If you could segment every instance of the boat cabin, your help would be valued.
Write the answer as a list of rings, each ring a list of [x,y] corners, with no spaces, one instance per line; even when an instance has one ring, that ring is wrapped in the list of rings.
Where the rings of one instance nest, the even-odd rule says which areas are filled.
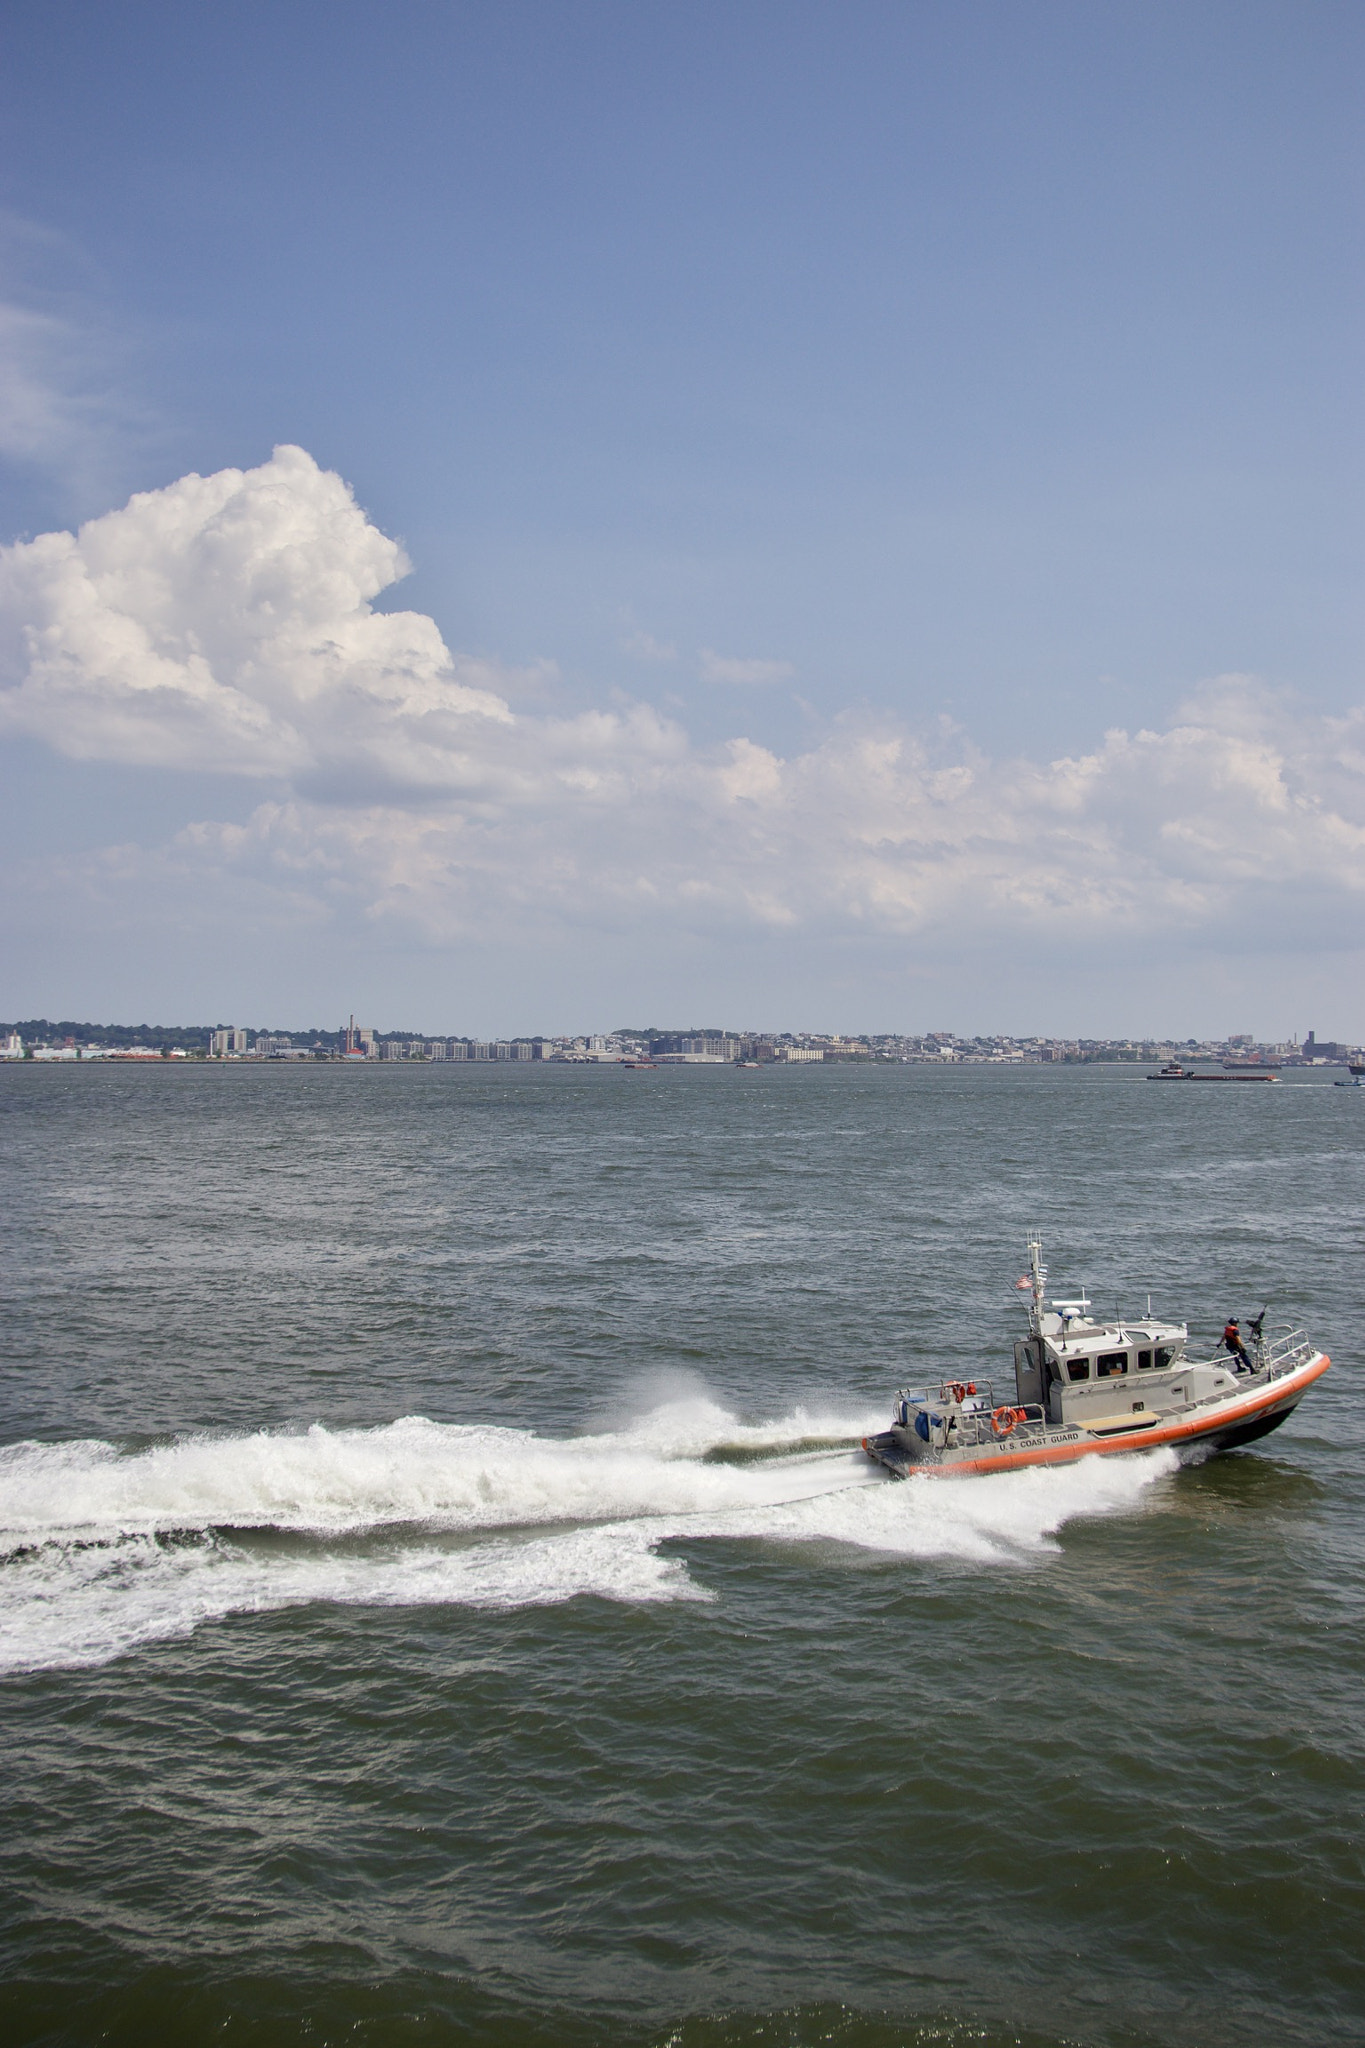
[[[1018,1401],[1043,1406],[1051,1422],[1082,1421],[1103,1408],[1121,1411],[1168,1405],[1157,1395],[1169,1389],[1171,1376],[1183,1363],[1188,1326],[1149,1319],[1098,1324],[1087,1317],[1088,1302],[1057,1302],[1037,1318],[1037,1331],[1015,1344],[1015,1373]]]

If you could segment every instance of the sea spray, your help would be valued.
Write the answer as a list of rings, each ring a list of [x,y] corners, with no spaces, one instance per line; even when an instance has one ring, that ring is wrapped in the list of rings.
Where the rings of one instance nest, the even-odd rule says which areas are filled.
[[[669,1539],[838,1543],[894,1557],[1003,1565],[1045,1555],[1056,1529],[1077,1516],[1127,1511],[1174,1462],[1168,1453],[970,1480],[882,1481],[856,1450],[857,1418],[800,1409],[771,1421],[744,1423],[711,1400],[687,1399],[610,1433],[557,1441],[510,1429],[447,1425],[412,1416],[378,1428],[194,1438],[125,1455],[103,1442],[11,1446],[0,1459],[0,1671],[96,1663],[227,1615],[317,1602],[519,1608],[587,1595],[632,1602],[706,1599],[680,1560],[658,1554]],[[749,1463],[712,1462],[716,1449],[747,1452]],[[251,1531],[292,1539],[262,1546]]]

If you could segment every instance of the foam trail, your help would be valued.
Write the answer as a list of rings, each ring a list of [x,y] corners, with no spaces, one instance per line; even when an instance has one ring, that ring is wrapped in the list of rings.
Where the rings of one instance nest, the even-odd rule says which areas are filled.
[[[394,1555],[362,1556],[322,1553],[264,1558],[227,1539],[206,1535],[193,1544],[168,1547],[154,1538],[136,1537],[104,1545],[53,1546],[22,1560],[23,1581],[0,1599],[0,1673],[103,1664],[146,1643],[190,1635],[200,1625],[242,1613],[260,1613],[317,1602],[393,1606],[447,1605],[504,1609],[555,1604],[585,1594],[631,1602],[709,1599],[689,1580],[682,1562],[658,1557],[643,1528],[610,1526],[522,1543],[494,1540],[471,1550],[416,1543]]]
[[[1058,1470],[898,1485],[881,1479],[849,1444],[870,1420],[799,1410],[770,1422],[743,1424],[712,1401],[688,1398],[618,1431],[563,1442],[515,1430],[442,1425],[413,1416],[381,1428],[195,1439],[126,1456],[105,1442],[18,1445],[0,1453],[0,1671],[94,1664],[223,1617],[314,1602],[516,1608],[590,1595],[627,1602],[706,1599],[679,1559],[658,1555],[669,1538],[842,1544],[909,1559],[947,1558],[985,1565],[1017,1564],[1046,1555],[1056,1530],[1075,1516],[1126,1511],[1174,1461],[1169,1454],[1087,1460]],[[758,1464],[702,1462],[715,1449],[764,1454]],[[292,1540],[265,1550],[250,1530],[281,1532]],[[842,1443],[846,1447],[802,1452],[797,1446]]]
[[[439,1424],[413,1416],[378,1429],[330,1431],[318,1424],[305,1433],[193,1439],[125,1457],[103,1442],[16,1446],[0,1453],[0,1528],[21,1539],[63,1531],[117,1533],[232,1526],[338,1531],[408,1522],[434,1523],[446,1529],[479,1529],[756,1505],[802,1490],[799,1477],[696,1462],[718,1440],[732,1440],[743,1427],[719,1409],[709,1435],[693,1415],[684,1432],[669,1435],[666,1417],[656,1444],[643,1424],[627,1434],[554,1441],[513,1429]],[[779,1425],[747,1434],[769,1448],[806,1440],[815,1432],[799,1412]],[[823,1417],[821,1431],[845,1441],[859,1433],[857,1424]],[[814,1471],[805,1483],[818,1489],[832,1482]]]

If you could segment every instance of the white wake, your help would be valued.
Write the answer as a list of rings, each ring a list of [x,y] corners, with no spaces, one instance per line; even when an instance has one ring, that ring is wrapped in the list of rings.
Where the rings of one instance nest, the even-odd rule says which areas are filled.
[[[767,1423],[744,1423],[707,1398],[667,1403],[623,1428],[563,1441],[505,1428],[453,1426],[411,1416],[382,1427],[195,1438],[129,1455],[102,1441],[18,1445],[0,1451],[0,1672],[101,1663],[146,1642],[188,1634],[202,1622],[312,1602],[517,1608],[589,1595],[627,1602],[708,1599],[680,1559],[659,1554],[669,1538],[841,1544],[898,1557],[997,1565],[1037,1558],[1068,1519],[1128,1509],[1175,1462],[1169,1454],[1087,1460],[1058,1470],[897,1484],[881,1477],[856,1448],[880,1417],[798,1410]],[[253,1540],[251,1531],[275,1532],[281,1542]]]

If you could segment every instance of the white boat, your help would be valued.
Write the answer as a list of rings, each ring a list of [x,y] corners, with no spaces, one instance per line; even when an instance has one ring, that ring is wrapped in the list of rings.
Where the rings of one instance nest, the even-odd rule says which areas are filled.
[[[1015,1343],[1011,1398],[999,1400],[992,1380],[948,1380],[899,1391],[892,1427],[862,1441],[865,1452],[897,1478],[978,1474],[1070,1461],[1089,1455],[1128,1453],[1160,1445],[1217,1450],[1251,1443],[1280,1426],[1331,1362],[1299,1329],[1265,1332],[1263,1315],[1251,1324],[1252,1339],[1240,1358],[1225,1350],[1201,1359],[1187,1354],[1188,1326],[1145,1316],[1098,1321],[1086,1296],[1048,1299],[1040,1236],[1029,1237],[1030,1275],[1018,1284],[1030,1294],[1028,1335]]]

